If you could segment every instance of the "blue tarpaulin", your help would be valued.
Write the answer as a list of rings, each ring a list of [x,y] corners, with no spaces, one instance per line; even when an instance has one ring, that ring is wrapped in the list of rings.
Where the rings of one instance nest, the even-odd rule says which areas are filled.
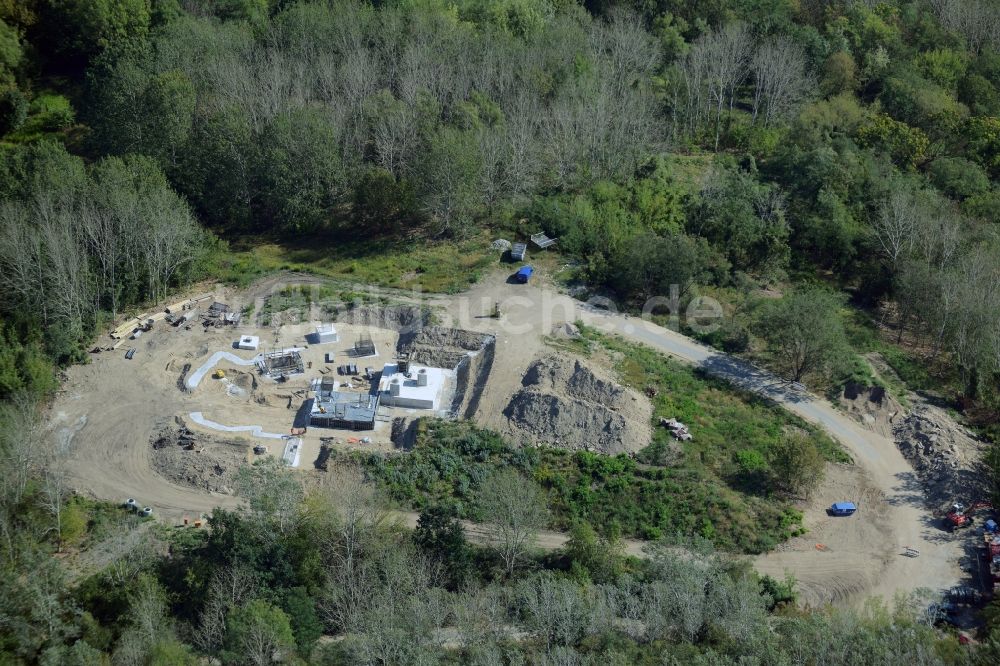
[[[834,514],[849,515],[855,512],[857,507],[853,502],[839,502],[832,505],[831,509]]]

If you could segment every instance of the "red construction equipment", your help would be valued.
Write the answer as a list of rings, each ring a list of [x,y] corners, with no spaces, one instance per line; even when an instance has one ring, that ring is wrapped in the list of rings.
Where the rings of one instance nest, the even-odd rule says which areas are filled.
[[[967,508],[963,505],[959,503],[954,504],[947,512],[944,519],[945,524],[950,531],[967,527],[972,525],[975,513],[981,510],[992,510],[992,505],[987,502],[980,501],[974,503]]]

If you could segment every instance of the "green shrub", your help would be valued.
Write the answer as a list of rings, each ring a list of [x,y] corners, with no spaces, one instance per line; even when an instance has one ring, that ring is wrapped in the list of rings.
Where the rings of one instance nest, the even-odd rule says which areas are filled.
[[[978,165],[964,158],[958,157],[943,157],[933,161],[928,168],[928,174],[935,186],[949,196],[958,199],[964,199],[987,192],[990,188],[991,183],[985,171]]]

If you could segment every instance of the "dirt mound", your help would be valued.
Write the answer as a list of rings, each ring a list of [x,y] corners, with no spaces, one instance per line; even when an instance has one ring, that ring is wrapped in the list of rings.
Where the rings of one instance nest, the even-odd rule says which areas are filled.
[[[522,388],[513,397],[503,413],[508,419],[511,435],[523,443],[544,443],[574,450],[591,450],[609,454],[638,451],[650,442],[651,405],[641,395],[619,385],[598,371],[585,365],[580,361],[550,356],[534,362],[528,369],[522,381]]]
[[[569,322],[565,322],[557,325],[553,329],[551,335],[557,339],[575,339],[580,337],[580,332],[577,326]]]
[[[900,403],[889,394],[883,386],[866,386],[861,384],[847,383],[838,401],[840,407],[866,427],[887,437],[892,437],[894,425],[904,416],[904,410]]]
[[[171,482],[202,490],[232,495],[237,470],[246,463],[246,443],[241,441],[228,441],[194,433],[182,426],[171,425],[162,428],[151,437],[151,459],[153,469]]]
[[[978,468],[987,446],[960,425],[942,408],[920,401],[906,418],[899,421],[894,428],[894,436],[899,449],[912,465],[925,489],[928,499],[932,506],[958,501],[968,503],[985,498],[987,492],[985,480]]]

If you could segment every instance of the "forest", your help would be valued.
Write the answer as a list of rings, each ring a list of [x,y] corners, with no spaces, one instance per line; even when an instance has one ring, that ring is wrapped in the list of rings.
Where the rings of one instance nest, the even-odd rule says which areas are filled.
[[[64,367],[85,361],[94,337],[117,318],[201,279],[239,280],[262,273],[257,247],[359,248],[392,275],[411,271],[404,259],[376,254],[384,247],[463,248],[519,233],[522,219],[558,240],[567,280],[635,310],[679,284],[683,301],[709,294],[724,305],[725,325],[700,339],[825,392],[877,381],[864,355],[879,352],[910,389],[930,391],[993,445],[984,463],[1000,500],[1000,1],[979,0],[0,0],[0,440],[0,662],[53,664],[186,664],[208,656],[229,664],[304,663],[883,663],[995,663],[1000,660],[1000,608],[991,605],[982,644],[971,650],[931,628],[915,599],[857,610],[796,611],[793,582],[760,578],[744,563],[716,552],[693,525],[673,515],[674,540],[700,553],[696,561],[680,558],[665,541],[644,561],[623,555],[615,533],[578,522],[573,504],[526,483],[518,497],[530,532],[554,523],[573,531],[567,548],[545,556],[484,548],[465,541],[457,520],[470,514],[488,520],[497,496],[519,489],[509,478],[462,496],[469,513],[419,487],[414,470],[367,469],[382,485],[362,484],[351,466],[337,489],[301,490],[281,470],[255,466],[244,488],[248,513],[217,512],[207,533],[181,538],[140,524],[117,526],[107,506],[71,494],[41,424]],[[421,525],[412,534],[393,526],[381,509],[401,493],[422,503]],[[490,434],[453,435],[442,429],[428,466],[453,459],[447,448],[471,438],[496,455]],[[766,548],[786,526],[773,506],[771,531],[724,544],[741,553]],[[556,463],[557,472],[578,480],[613,462],[578,460]],[[647,515],[616,516],[629,533],[643,533]],[[90,550],[122,529],[117,556]],[[90,566],[65,566],[66,551],[78,552]]]

